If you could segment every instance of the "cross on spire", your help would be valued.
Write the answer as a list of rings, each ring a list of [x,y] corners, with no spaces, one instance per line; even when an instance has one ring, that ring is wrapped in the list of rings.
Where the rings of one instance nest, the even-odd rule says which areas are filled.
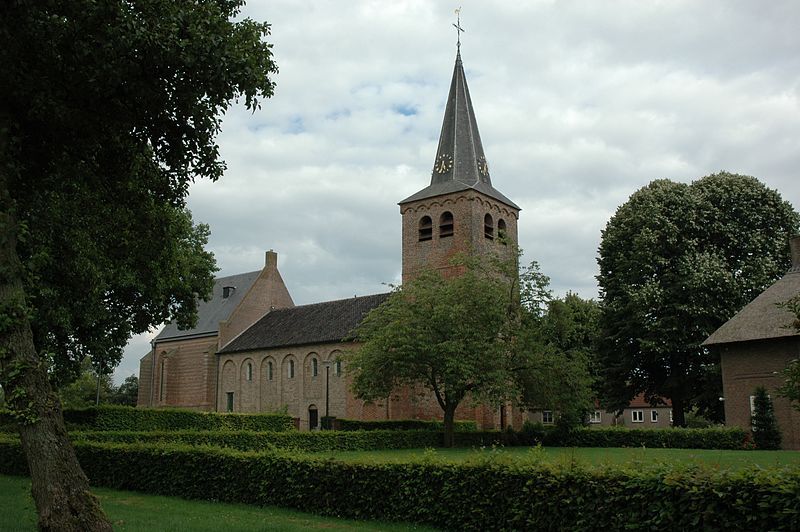
[[[457,47],[460,52],[460,34],[465,31],[460,25],[460,17],[461,7],[460,7],[456,9],[455,8],[455,13],[457,16],[457,23],[453,24],[453,25],[457,30]]]

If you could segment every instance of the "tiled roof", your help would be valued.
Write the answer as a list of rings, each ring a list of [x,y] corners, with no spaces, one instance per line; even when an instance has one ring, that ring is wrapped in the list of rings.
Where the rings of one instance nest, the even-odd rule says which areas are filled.
[[[343,341],[363,319],[368,312],[377,307],[388,298],[389,293],[379,294],[273,310],[267,314],[220,350],[220,354],[278,347]]]
[[[800,268],[794,267],[785,275],[764,291],[706,339],[702,345],[708,346],[718,344],[786,337],[798,335],[798,330],[791,326],[795,319],[792,313],[777,305],[784,302],[800,293]]]
[[[212,299],[207,302],[200,301],[198,307],[198,319],[195,327],[187,330],[179,330],[175,321],[169,323],[155,338],[156,342],[160,341],[177,339],[186,337],[211,335],[219,332],[219,323],[228,318],[258,277],[262,270],[250,272],[215,279],[212,295]],[[223,297],[223,287],[235,287],[227,298]]]

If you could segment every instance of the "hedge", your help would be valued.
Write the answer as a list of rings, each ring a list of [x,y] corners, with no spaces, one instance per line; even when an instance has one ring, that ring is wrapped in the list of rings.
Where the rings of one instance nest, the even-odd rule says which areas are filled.
[[[593,468],[542,463],[525,465],[482,462],[456,464],[422,460],[409,463],[351,463],[301,456],[282,451],[258,453],[203,447],[75,442],[77,457],[93,485],[189,498],[286,507],[326,515],[360,519],[411,521],[450,530],[762,530],[800,530],[800,471],[796,469],[750,469],[734,472],[668,464],[639,470],[621,467]],[[25,474],[26,469],[19,443],[7,437],[0,440],[0,474]]]
[[[130,443],[159,443],[197,445],[206,445],[231,448],[243,451],[259,451],[275,449],[290,449],[303,452],[340,451],[362,451],[390,449],[441,447],[443,443],[443,433],[429,430],[403,431],[389,430],[381,430],[348,432],[338,431],[296,432],[210,431],[121,431],[75,432],[70,433],[70,438],[75,441]],[[456,433],[456,445],[467,447],[487,446],[501,443],[501,435],[497,432]]]
[[[582,427],[567,431],[561,431],[556,428],[543,430],[539,427],[526,426],[519,435],[520,443],[529,445],[539,442],[546,446],[569,447],[632,447],[665,448],[724,449],[737,450],[751,448],[748,430],[736,427],[692,429],[678,428],[652,429],[632,429],[620,427],[594,428]]]
[[[334,419],[334,427],[338,430],[345,431],[368,430],[427,430],[440,431],[445,427],[442,421],[409,419],[403,420],[373,420],[371,421],[339,418]],[[454,430],[457,432],[473,432],[478,430],[477,422],[473,421],[454,421]]]
[[[294,429],[293,417],[285,414],[237,414],[204,412],[175,409],[148,409],[119,406],[102,406],[80,409],[64,409],[64,420],[68,430],[117,430],[140,431],[197,430],[241,430],[264,431],[285,431]],[[7,430],[16,430],[11,415],[7,412],[0,412],[0,426]]]

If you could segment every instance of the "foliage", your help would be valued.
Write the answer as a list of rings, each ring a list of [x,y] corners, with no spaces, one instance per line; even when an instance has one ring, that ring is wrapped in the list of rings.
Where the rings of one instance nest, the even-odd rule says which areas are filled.
[[[519,378],[522,388],[521,403],[531,408],[557,411],[556,425],[566,432],[582,424],[594,395],[592,385],[594,381],[591,369],[595,355],[599,306],[592,300],[585,300],[570,292],[564,298],[551,299],[546,302],[541,313],[527,313],[520,335],[520,343],[525,350],[536,355],[529,359],[529,366],[521,371]]]
[[[454,416],[457,406],[469,396],[473,401],[488,404],[498,404],[518,394],[513,372],[528,365],[528,354],[519,350],[516,341],[523,309],[520,302],[516,264],[482,257],[461,257],[455,261],[462,271],[459,275],[446,279],[437,271],[428,270],[396,289],[384,303],[369,313],[355,331],[356,338],[362,344],[359,349],[347,354],[347,369],[353,376],[353,391],[360,399],[373,400],[387,397],[394,390],[404,386],[424,388],[432,392],[443,411],[446,437],[452,438]]]
[[[137,375],[131,375],[126,378],[120,386],[113,389],[109,398],[110,403],[119,405],[135,407],[137,403],[139,382]]]
[[[786,368],[783,370],[782,374],[784,381],[781,387],[777,389],[777,394],[788,399],[792,402],[792,406],[796,409],[800,409],[800,359],[795,358],[789,361]]]
[[[440,421],[411,419],[403,420],[361,420],[341,418],[337,418],[334,424],[337,430],[345,431],[368,430],[431,430],[438,431],[443,429],[443,423]],[[474,421],[462,421],[456,420],[454,423],[454,429],[459,432],[477,431],[477,423]]]
[[[753,440],[757,449],[771,450],[780,449],[781,441],[781,434],[775,416],[773,405],[765,387],[759,385],[754,392],[754,410],[751,419]]]
[[[64,408],[83,408],[96,405],[98,397],[98,376],[91,362],[90,357],[86,357],[81,364],[81,371],[78,377],[69,384],[61,386],[58,391],[58,395]],[[104,374],[99,377],[99,401],[101,405],[107,403],[114,390],[113,382],[110,375]]]
[[[238,17],[241,0],[165,1],[17,0],[0,3],[0,170],[0,380],[10,405],[24,423],[20,427],[32,474],[34,496],[43,529],[110,529],[93,499],[61,426],[59,403],[47,380],[52,376],[62,383],[74,377],[80,361],[90,354],[102,374],[117,365],[129,336],[174,318],[183,327],[196,320],[197,299],[209,298],[215,269],[213,255],[204,250],[209,228],[194,224],[184,205],[189,186],[196,178],[218,179],[225,170],[215,140],[222,114],[237,97],[255,111],[259,99],[272,96],[275,67],[268,42],[269,25]]]
[[[572,322],[555,317],[557,305],[553,303],[548,286],[549,278],[541,273],[535,262],[519,273],[515,261],[488,256],[484,257],[458,257],[455,262],[462,268],[460,276],[446,279],[438,272],[428,271],[396,290],[384,304],[368,315],[356,331],[357,340],[363,342],[358,351],[348,354],[348,368],[354,375],[353,388],[357,396],[367,400],[382,398],[400,386],[422,387],[432,391],[444,413],[446,441],[451,439],[455,408],[466,399],[478,404],[493,405],[510,401],[529,406],[547,406],[563,412],[578,412],[588,404],[591,394],[581,328],[585,325],[571,314]],[[576,296],[569,296],[562,315],[573,310]],[[552,328],[544,332],[545,324]]]
[[[621,409],[638,393],[643,392],[647,401],[656,401],[662,396],[672,399],[675,425],[684,425],[684,412],[696,406],[703,415],[717,422],[721,417],[721,382],[717,357],[700,346],[703,340],[786,271],[789,266],[788,239],[797,229],[800,218],[791,205],[754,178],[722,172],[697,180],[690,185],[659,179],[637,191],[616,211],[603,232],[598,261],[600,269],[598,277],[602,300],[600,361],[604,379],[604,398],[610,407]]]
[[[75,442],[79,458],[95,485],[189,498],[279,506],[345,517],[411,521],[451,530],[623,530],[635,523],[637,528],[660,530],[795,530],[800,528],[800,503],[795,495],[800,488],[800,472],[796,469],[769,469],[751,468],[735,472],[668,464],[646,468],[618,466],[591,469],[572,462],[561,464],[535,463],[525,464],[485,462],[457,464],[427,460],[399,463],[352,463],[298,455],[284,451],[252,453],[206,447]],[[0,444],[0,467],[3,473],[24,473],[25,467],[18,443],[3,440]],[[503,512],[497,512],[497,497],[502,496]]]
[[[294,430],[293,419],[289,415],[273,414],[239,414],[204,412],[176,409],[149,409],[120,406],[101,406],[82,409],[68,409],[64,411],[64,418],[69,430],[86,430],[115,431],[124,430],[153,431],[186,430],[246,430],[279,431]]]

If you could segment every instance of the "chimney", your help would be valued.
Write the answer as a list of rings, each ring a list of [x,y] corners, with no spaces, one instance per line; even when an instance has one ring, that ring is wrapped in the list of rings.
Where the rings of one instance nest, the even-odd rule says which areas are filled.
[[[277,270],[277,253],[271,249],[265,253],[265,268],[269,270],[273,271]]]
[[[790,247],[792,263],[792,271],[796,271],[800,272],[800,235],[797,235],[790,238]]]

